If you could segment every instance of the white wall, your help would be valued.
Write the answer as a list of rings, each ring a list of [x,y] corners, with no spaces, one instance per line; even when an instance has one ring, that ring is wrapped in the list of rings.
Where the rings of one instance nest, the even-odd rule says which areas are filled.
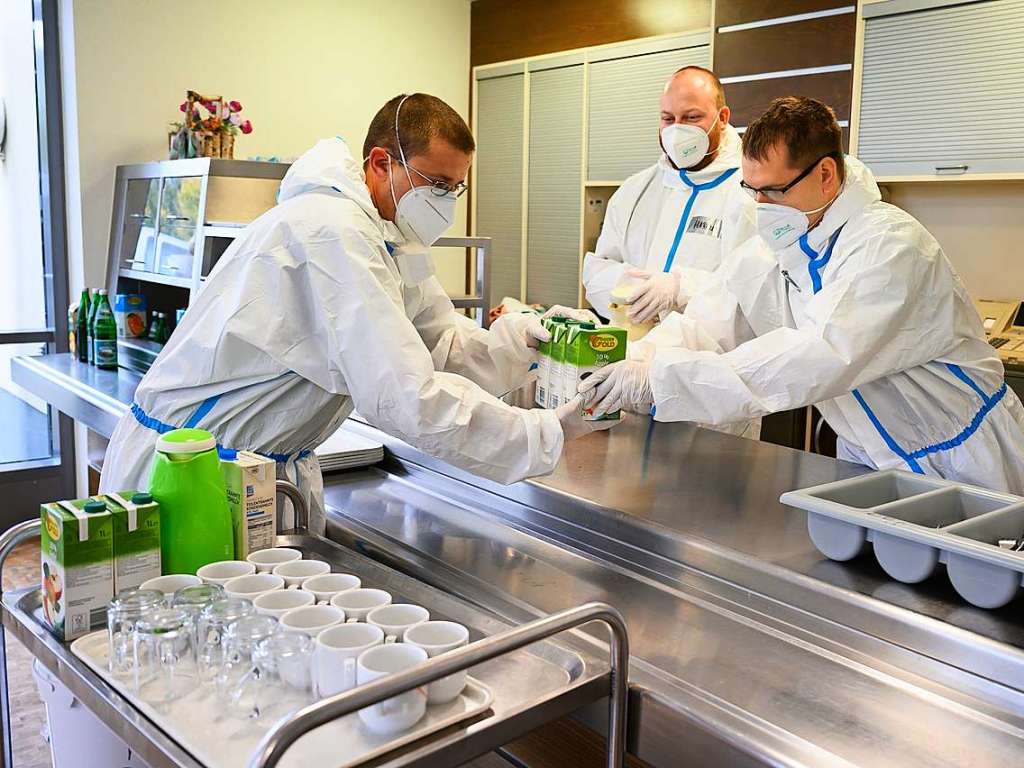
[[[401,92],[425,91],[444,99],[468,120],[470,0],[173,0],[73,0],[79,162],[85,278],[90,286],[102,283],[107,254],[115,165],[166,158],[166,124],[179,116],[178,108],[188,88],[241,101],[256,131],[237,139],[234,156],[298,156],[319,138],[340,135],[359,153],[371,115],[389,98]],[[441,278],[451,293],[464,294],[464,261],[452,250],[452,257],[439,263]],[[465,234],[465,195],[452,234]]]
[[[885,198],[915,216],[939,242],[974,298],[996,300],[1024,300],[1024,260],[1021,256],[1024,240],[1024,182],[945,182],[886,184]]]

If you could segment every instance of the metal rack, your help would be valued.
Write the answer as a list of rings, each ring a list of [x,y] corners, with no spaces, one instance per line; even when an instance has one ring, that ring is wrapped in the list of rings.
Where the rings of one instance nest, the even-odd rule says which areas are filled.
[[[383,758],[388,766],[453,766],[499,747],[538,726],[607,696],[609,701],[607,766],[620,768],[624,763],[629,646],[625,625],[618,611],[603,603],[589,603],[513,628],[458,598],[439,591],[353,551],[297,528],[278,537],[278,545],[302,548],[316,556],[338,564],[395,592],[438,607],[438,611],[471,627],[482,638],[461,649],[429,661],[416,668],[308,706],[276,726],[266,736],[249,763],[254,768],[275,767],[288,748],[305,733],[349,713],[472,666],[495,689],[496,699],[490,712],[458,730],[424,738]],[[153,768],[199,768],[200,763],[185,747],[144,716],[122,695],[48,632],[38,619],[39,591],[34,588],[0,596],[3,625],[17,636],[42,663],[59,677],[75,695]],[[610,629],[610,663],[601,662],[600,643],[579,634],[555,646],[549,637],[594,621],[601,621]],[[0,535],[0,567],[14,547],[40,533],[38,519],[17,525]],[[4,745],[0,768],[10,768],[10,741],[5,658],[0,644],[0,694],[3,698]],[[309,517],[296,487],[279,481],[278,489],[296,504],[296,521],[304,523]],[[535,689],[531,683],[548,669],[560,672],[545,690]]]

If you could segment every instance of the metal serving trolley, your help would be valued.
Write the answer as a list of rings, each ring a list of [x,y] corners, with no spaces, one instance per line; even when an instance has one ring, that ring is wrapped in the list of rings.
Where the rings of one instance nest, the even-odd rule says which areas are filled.
[[[296,487],[279,480],[277,490],[292,499],[297,512],[296,528],[279,534],[275,544],[300,549],[305,557],[327,561],[334,569],[356,574],[367,584],[383,587],[397,598],[428,606],[434,617],[454,620],[470,628],[470,644],[409,670],[313,703],[279,721],[267,732],[248,763],[251,768],[276,767],[289,747],[310,731],[343,716],[467,668],[494,692],[491,708],[477,716],[371,759],[374,765],[439,767],[459,765],[496,749],[539,726],[608,696],[607,766],[621,767],[624,759],[629,648],[625,625],[619,611],[604,603],[590,603],[513,627],[468,603],[343,546],[308,532],[306,510]],[[38,587],[0,595],[3,625],[151,768],[199,768],[204,765],[174,736],[145,714],[50,633],[40,620],[41,598]],[[0,568],[14,547],[39,535],[39,520],[21,523],[0,535]],[[0,632],[0,691],[4,726],[1,768],[10,766],[9,706],[5,656]],[[555,642],[549,638],[592,622],[605,623],[611,638],[608,646],[578,631]]]

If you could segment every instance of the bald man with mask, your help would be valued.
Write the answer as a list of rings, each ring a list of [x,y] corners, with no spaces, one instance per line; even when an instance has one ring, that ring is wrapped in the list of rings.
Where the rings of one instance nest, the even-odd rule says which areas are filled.
[[[661,98],[659,139],[662,152],[658,162],[626,180],[611,198],[595,252],[585,254],[583,280],[588,301],[601,315],[609,316],[610,292],[627,276],[643,280],[631,297],[630,319],[641,324],[681,309],[708,281],[726,253],[756,233],[753,202],[740,188],[741,140],[735,129],[729,124],[730,112],[720,80],[710,71],[696,66],[680,68],[668,81]]]

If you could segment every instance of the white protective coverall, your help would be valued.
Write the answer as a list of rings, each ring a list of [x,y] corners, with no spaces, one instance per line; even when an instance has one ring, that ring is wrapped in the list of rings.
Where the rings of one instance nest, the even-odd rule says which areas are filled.
[[[278,477],[295,481],[311,503],[310,528],[322,533],[325,523],[321,475],[313,449],[331,435],[355,407],[369,422],[426,452],[475,473],[505,483],[552,471],[560,456],[564,437],[555,411],[513,409],[496,398],[524,381],[534,358],[516,324],[522,315],[503,317],[488,332],[457,313],[434,275],[415,285],[401,275],[413,272],[403,264],[398,228],[381,219],[371,201],[360,166],[341,139],[320,141],[291,167],[281,185],[278,205],[254,221],[221,257],[203,290],[138,388],[132,410],[118,423],[107,452],[100,489],[147,488],[157,434],[184,425],[209,430],[223,447],[255,451],[278,460]]]
[[[707,167],[698,171],[674,170],[663,154],[657,163],[627,179],[611,198],[595,251],[585,255],[582,274],[587,300],[603,317],[609,317],[610,294],[629,269],[643,269],[652,273],[674,271],[680,275],[680,293],[677,304],[680,308],[710,280],[711,273],[720,265],[724,256],[755,233],[754,200],[740,188],[741,140],[734,127],[727,125],[716,157]]]
[[[751,239],[731,256],[710,288],[690,301],[684,314],[673,314],[634,348],[634,354],[650,358],[650,381],[658,420],[727,423],[815,403],[839,438],[839,456],[877,469],[898,468],[1024,494],[1024,407],[1004,381],[1002,363],[985,339],[980,319],[966,290],[933,237],[911,215],[882,201],[874,179],[862,163],[847,157],[845,187],[817,226],[791,246],[774,254],[760,238]]]

